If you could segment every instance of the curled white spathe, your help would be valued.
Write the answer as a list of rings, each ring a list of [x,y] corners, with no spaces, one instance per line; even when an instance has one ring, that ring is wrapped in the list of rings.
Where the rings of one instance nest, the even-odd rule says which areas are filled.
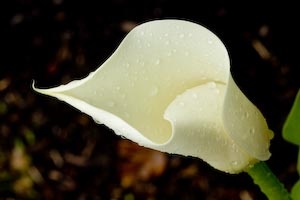
[[[66,102],[114,130],[118,134],[123,136],[143,146],[170,153],[199,157],[217,169],[231,173],[236,173],[246,169],[250,165],[261,160],[267,160],[270,156],[269,147],[272,134],[268,127],[264,118],[257,108],[246,98],[233,81],[230,72],[230,63],[227,51],[222,42],[211,32],[205,28],[195,23],[179,20],[159,20],[145,23],[135,28],[127,35],[113,55],[95,71],[82,80],[73,81],[68,84],[49,89],[34,89],[38,92],[52,96]]]

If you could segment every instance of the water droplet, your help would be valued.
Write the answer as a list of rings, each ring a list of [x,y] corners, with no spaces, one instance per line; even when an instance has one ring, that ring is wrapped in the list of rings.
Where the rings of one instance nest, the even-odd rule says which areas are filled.
[[[182,69],[181,68],[177,68],[176,71],[176,72],[181,73],[182,71]],[[182,82],[182,84],[183,84],[183,83]]]
[[[250,134],[254,134],[255,132],[255,128],[252,128],[249,130]]]
[[[150,96],[156,96],[158,93],[158,88],[157,87],[153,87],[150,92],[149,95]]]
[[[183,33],[179,35],[180,38],[184,38],[185,35]]]
[[[184,106],[186,104],[184,102],[180,102],[179,104],[180,106]]]
[[[149,43],[147,43],[146,46],[149,47],[152,45]]]
[[[93,117],[94,122],[98,124],[102,124],[100,121],[94,118]]]
[[[156,65],[159,65],[160,63],[160,59],[157,59],[155,62]]]
[[[124,94],[122,94],[120,95],[121,99],[125,99],[126,95]]]
[[[130,114],[126,112],[124,113],[125,117],[125,118],[129,118],[130,116]]]
[[[165,33],[164,36],[167,37],[169,36],[168,33]]]
[[[187,50],[184,54],[186,56],[188,56],[190,54]]]
[[[177,120],[178,119],[173,119],[173,123],[176,124]]]
[[[111,101],[106,104],[110,107],[114,107],[115,103]]]
[[[198,98],[198,95],[196,93],[194,93],[192,94],[193,98],[196,98],[194,99]]]
[[[173,49],[172,52],[175,53],[177,52],[177,49]]]
[[[144,31],[141,31],[140,34],[143,35],[145,34]]]
[[[117,134],[123,139],[127,139],[125,136],[121,135],[121,133]]]
[[[238,165],[238,161],[232,161],[231,164],[235,166]]]
[[[170,43],[169,39],[168,41],[167,39],[165,42],[166,45],[169,45]]]
[[[209,44],[213,44],[213,41],[209,39],[207,42]]]
[[[244,118],[249,118],[249,113],[247,112],[245,112],[244,116],[246,117]]]
[[[238,148],[234,148],[234,152],[237,153],[239,152],[239,149]]]
[[[131,65],[128,63],[125,64],[126,68],[127,68]]]
[[[120,86],[116,86],[118,87],[114,88],[118,91],[120,90]]]
[[[215,90],[214,90],[216,94],[220,94],[220,90],[216,88]]]
[[[216,88],[216,83],[214,82],[209,82],[208,85],[209,88],[214,89]]]
[[[192,33],[190,33],[189,32],[188,37],[192,37]]]
[[[167,52],[167,56],[171,56],[172,54],[172,52]]]

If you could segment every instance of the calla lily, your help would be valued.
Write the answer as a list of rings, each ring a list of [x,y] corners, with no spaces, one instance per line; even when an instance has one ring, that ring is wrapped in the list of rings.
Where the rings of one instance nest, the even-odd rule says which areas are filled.
[[[55,97],[71,105],[114,130],[116,134],[123,136],[143,146],[165,152],[201,158],[215,168],[230,173],[239,173],[260,160],[266,160],[270,157],[269,146],[273,133],[269,129],[263,116],[255,106],[244,96],[235,83],[230,74],[230,63],[228,53],[222,42],[211,32],[205,28],[195,23],[179,20],[159,20],[145,23],[134,28],[125,38],[112,56],[101,65],[97,70],[81,80],[77,80],[61,86],[49,89],[41,89],[33,88],[38,92]]]

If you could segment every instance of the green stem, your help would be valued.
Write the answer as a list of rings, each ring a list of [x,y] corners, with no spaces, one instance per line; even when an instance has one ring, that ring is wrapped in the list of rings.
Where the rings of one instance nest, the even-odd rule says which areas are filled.
[[[269,168],[265,162],[259,162],[249,169],[248,169],[247,173],[251,176],[254,181],[254,183],[258,185],[263,193],[267,196],[269,200],[292,200],[289,193],[288,192],[284,187],[283,185],[272,172]]]

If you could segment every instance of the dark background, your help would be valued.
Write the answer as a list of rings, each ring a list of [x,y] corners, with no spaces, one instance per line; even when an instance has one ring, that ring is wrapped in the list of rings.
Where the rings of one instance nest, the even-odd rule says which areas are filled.
[[[0,199],[123,199],[127,200],[140,199],[229,199],[233,200],[266,199],[246,174],[231,175],[215,170],[200,160],[173,155],[168,155],[140,148],[116,136],[109,129],[95,123],[90,118],[59,101],[36,94],[31,89],[32,79],[36,80],[37,86],[44,87],[59,85],[75,78],[84,77],[108,58],[129,30],[134,26],[149,20],[166,18],[187,19],[203,25],[218,35],[228,48],[232,63],[231,71],[237,83],[249,99],[262,111],[275,135],[271,148],[272,156],[268,163],[274,172],[289,189],[297,179],[296,168],[297,147],[284,142],[281,136],[281,128],[300,85],[299,72],[299,7],[287,1],[281,1],[277,4],[260,1],[243,1],[239,3],[222,3],[215,1],[189,1],[163,0],[143,1],[131,0],[92,1],[52,0],[14,0],[1,2],[1,26],[0,101]]]

